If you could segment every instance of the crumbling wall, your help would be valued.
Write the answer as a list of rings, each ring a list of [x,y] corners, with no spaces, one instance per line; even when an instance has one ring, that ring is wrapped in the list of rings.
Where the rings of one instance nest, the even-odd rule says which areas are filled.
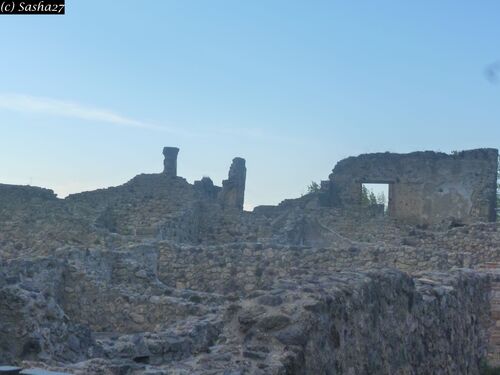
[[[314,247],[307,245],[296,245],[273,243],[239,242],[208,246],[182,245],[164,241],[156,242],[155,247],[159,253],[158,268],[158,278],[170,287],[185,288],[206,292],[226,293],[233,292],[245,295],[256,290],[269,288],[275,278],[290,277],[311,272],[336,272],[348,269],[357,270],[384,267],[393,267],[410,273],[428,270],[446,271],[455,268],[479,268],[486,262],[500,262],[500,252],[497,247],[500,242],[500,224],[491,223],[457,228],[441,233],[434,233],[427,231],[413,231],[404,236],[398,236],[393,243],[350,241],[340,234],[328,246]]]
[[[246,172],[245,159],[237,157],[233,159],[228,175],[228,179],[223,181],[222,190],[220,194],[220,200],[224,208],[235,208],[241,210],[243,209],[246,178]]]
[[[143,360],[181,374],[229,373],[243,370],[256,375],[274,373],[295,375],[323,373],[342,374],[377,374],[390,373],[413,374],[478,374],[481,361],[486,355],[490,303],[489,296],[491,279],[488,275],[470,271],[430,272],[413,276],[394,270],[334,273],[311,266],[274,275],[268,282],[239,299],[230,294],[226,297],[216,294],[195,293],[179,285],[177,291],[156,283],[155,272],[158,253],[154,246],[141,246],[118,252],[83,251],[79,249],[57,251],[57,259],[41,258],[28,262],[14,261],[2,265],[0,277],[0,310],[5,318],[0,325],[0,359],[13,363],[20,359],[50,361],[54,359],[60,364],[98,357],[100,362],[86,362],[73,368],[75,374],[98,373],[84,368],[99,363],[103,367],[120,364],[130,370],[133,363],[137,368],[129,373],[145,373],[139,362]],[[221,281],[227,276],[211,266],[219,262],[208,254],[205,271]],[[172,308],[161,309],[165,300],[171,301]],[[302,249],[287,249],[299,255]],[[226,253],[227,262],[234,258]]]
[[[385,153],[367,154],[341,160],[334,168],[326,185],[330,202],[338,201],[345,206],[355,206],[361,203],[361,183],[389,183],[389,214],[403,221],[418,224],[437,224],[455,222],[495,221],[497,167],[498,149],[478,149],[455,153],[451,155],[427,151],[404,154]]]
[[[491,286],[490,299],[492,324],[489,328],[488,365],[492,367],[500,367],[500,261],[494,262],[493,260],[482,265],[481,269],[489,274],[491,278]]]
[[[320,192],[273,207],[262,207],[253,213],[242,212],[246,171],[244,159],[236,158],[221,189],[206,177],[192,185],[176,175],[176,152],[167,150],[164,173],[141,175],[118,187],[78,194],[60,201],[48,190],[0,186],[0,258],[32,257],[28,260],[0,261],[0,329],[0,362],[24,359],[71,362],[102,355],[119,367],[125,362],[143,374],[145,360],[181,374],[223,373],[282,374],[332,373],[355,374],[388,373],[416,374],[441,373],[478,373],[479,360],[485,357],[491,286],[487,274],[465,271],[449,271],[456,267],[481,268],[486,263],[500,262],[500,224],[488,223],[460,226],[460,222],[485,220],[492,206],[490,200],[496,174],[496,150],[477,150],[451,155],[431,153],[365,155],[340,162]],[[377,217],[357,208],[362,182],[386,182],[391,184],[391,217]],[[404,223],[428,224],[452,223],[453,229],[440,232]],[[497,318],[498,297],[493,300],[493,318]],[[388,267],[401,269],[407,273],[392,270],[366,271]],[[417,274],[423,270],[440,270],[429,274]]]
[[[293,280],[278,281],[272,291],[258,293],[251,299],[243,302],[235,317],[235,324],[240,330],[244,357],[248,361],[241,366],[256,374],[267,374],[272,373],[300,375],[315,374],[479,374],[481,361],[485,357],[487,343],[486,330],[489,320],[489,277],[471,272],[453,272],[449,274],[427,273],[413,278],[394,270],[362,273],[340,273],[332,275],[309,275]],[[260,372],[256,368],[265,360],[269,366]],[[281,365],[272,362],[278,358]]]
[[[0,262],[0,363],[15,363],[20,360],[34,360],[79,361],[85,359],[91,353],[92,345],[91,333],[88,327],[68,319],[58,302],[58,297],[62,292],[64,265],[62,261],[52,258],[39,258],[34,260],[17,260],[7,263]]]
[[[276,278],[271,288],[254,292],[249,298],[235,303],[228,308],[228,319],[219,339],[223,344],[215,346],[202,359],[203,371],[193,359],[180,362],[181,374],[233,373],[298,375],[315,374],[422,374],[479,374],[481,362],[486,352],[489,302],[488,298],[489,276],[456,270],[450,274],[426,273],[413,278],[396,270],[382,270],[364,273],[354,272],[304,274],[293,278]]]
[[[173,147],[165,147],[163,151],[165,156],[163,173],[138,175],[123,185],[70,195],[62,202],[73,215],[84,217],[94,223],[99,227],[118,234],[139,237],[157,237],[192,242],[198,242],[198,216],[204,213],[199,207],[208,207],[217,212],[222,208],[243,210],[246,173],[245,160],[241,158],[235,158],[232,163],[228,175],[228,179],[223,181],[223,187],[215,186],[210,178],[205,177],[191,185],[183,178],[177,176],[177,154],[180,149]]]
[[[156,249],[149,246],[136,246],[133,251],[105,251],[95,250],[83,251],[79,249],[59,250],[58,255],[65,260],[67,265],[64,275],[64,287],[59,297],[59,303],[67,315],[72,321],[87,325],[95,332],[127,332],[156,331],[164,329],[167,325],[191,315],[202,315],[208,313],[204,307],[173,295],[173,291],[159,282],[156,275],[158,256]]]

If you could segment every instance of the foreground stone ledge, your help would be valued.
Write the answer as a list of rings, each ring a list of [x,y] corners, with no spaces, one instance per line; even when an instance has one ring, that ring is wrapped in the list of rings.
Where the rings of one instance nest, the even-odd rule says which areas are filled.
[[[3,375],[15,375],[19,374],[22,369],[23,368],[12,366],[6,366],[2,365],[1,367],[0,365],[0,374]]]

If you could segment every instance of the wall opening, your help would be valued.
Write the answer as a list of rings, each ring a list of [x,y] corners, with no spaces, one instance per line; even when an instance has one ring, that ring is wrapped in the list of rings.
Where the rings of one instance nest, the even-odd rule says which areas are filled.
[[[150,357],[148,356],[137,356],[133,358],[133,361],[137,363],[148,364],[149,364],[150,360]]]
[[[390,210],[390,205],[392,198],[392,194],[391,183],[380,183],[366,182],[361,184],[361,204],[380,214],[389,214]]]

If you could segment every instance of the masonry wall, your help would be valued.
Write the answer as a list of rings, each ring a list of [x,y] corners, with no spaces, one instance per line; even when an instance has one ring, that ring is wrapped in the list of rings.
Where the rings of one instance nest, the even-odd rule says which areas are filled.
[[[338,201],[345,206],[359,205],[361,198],[361,183],[389,183],[389,211],[392,216],[403,221],[416,224],[437,224],[453,222],[468,223],[478,221],[495,221],[495,216],[498,149],[476,149],[476,150],[464,151],[451,155],[433,152],[417,152],[406,154],[383,153],[367,154],[345,159],[338,163],[329,177],[330,182],[328,186],[331,201]]]
[[[479,374],[481,363],[486,351],[486,328],[489,318],[489,303],[488,299],[489,281],[487,276],[469,272],[453,272],[449,274],[429,273],[419,275],[413,278],[394,270],[359,273],[345,273],[310,275],[300,278],[300,282],[288,279],[276,283],[276,289],[258,294],[251,300],[244,301],[236,319],[243,335],[242,340],[243,348],[249,358],[281,358],[281,369],[272,367],[256,374],[288,374],[292,375],[327,374],[367,375],[372,374],[442,375],[447,374]],[[273,342],[273,351],[267,354],[263,348],[270,347]],[[243,368],[251,368],[246,362]]]
[[[237,292],[243,295],[257,290],[269,288],[276,278],[289,277],[311,272],[336,272],[348,269],[356,270],[383,267],[393,267],[410,273],[428,270],[448,271],[453,268],[479,268],[486,262],[500,262],[500,254],[498,247],[500,236],[497,224],[485,224],[467,228],[458,228],[431,238],[419,233],[402,238],[400,244],[387,244],[381,247],[379,243],[338,243],[338,246],[316,248],[307,246],[249,243],[245,242],[214,246],[199,246],[177,245],[164,241],[153,248],[159,252],[158,267],[158,278],[170,287],[185,288],[206,292],[226,293]]]
[[[17,358],[37,360],[49,355],[62,361],[73,361],[101,355],[97,349],[122,360],[140,355],[154,357],[159,344],[172,349],[172,345],[147,339],[155,339],[154,335],[131,334],[137,330],[162,328],[162,322],[180,318],[179,314],[196,315],[196,311],[181,312],[184,307],[193,306],[193,296],[200,300],[198,308],[208,307],[225,328],[211,330],[210,339],[203,349],[204,373],[220,373],[252,369],[250,373],[262,375],[271,373],[296,375],[309,374],[479,374],[481,361],[486,355],[490,303],[488,298],[491,280],[488,275],[470,271],[428,272],[411,276],[396,270],[333,273],[318,269],[289,270],[287,275],[270,279],[268,284],[241,299],[232,297],[195,295],[184,289],[184,302],[179,301],[176,309],[161,308],[162,301],[179,297],[165,295],[176,292],[157,285],[161,290],[155,294],[155,249],[146,246],[119,253],[71,251],[58,253],[58,261],[42,258],[28,262],[13,261],[3,265],[0,277],[0,310],[8,321],[0,323],[0,352],[0,359],[12,361]],[[107,347],[104,340],[93,341],[87,326],[96,331],[104,328],[114,335],[127,327],[114,326],[107,315],[114,315],[129,323],[131,342],[117,342],[116,348]],[[211,255],[207,254],[206,270],[215,279],[224,279],[226,275],[215,271]],[[226,301],[234,301],[226,309],[216,310],[203,298],[218,299],[219,306]],[[186,347],[188,355],[198,352],[174,337],[170,335],[170,340]],[[205,331],[195,330],[190,336],[205,337]],[[189,374],[193,361],[180,365]],[[79,279],[79,284],[68,279],[68,273]],[[159,359],[173,365],[171,357]],[[145,264],[142,276],[136,268]],[[66,302],[70,294],[80,297]],[[105,298],[95,299],[100,292]],[[206,317],[208,310],[200,312]],[[217,339],[220,345],[212,346]]]

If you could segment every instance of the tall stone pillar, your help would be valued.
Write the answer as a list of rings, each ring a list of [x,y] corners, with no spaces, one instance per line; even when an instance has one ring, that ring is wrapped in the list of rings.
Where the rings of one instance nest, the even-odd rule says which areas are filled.
[[[164,147],[163,149],[164,161],[164,169],[163,174],[167,176],[174,177],[178,176],[177,175],[177,158],[179,150],[179,148],[175,147]]]
[[[222,189],[220,196],[223,207],[228,208],[236,208],[242,211],[244,202],[244,196],[246,180],[246,172],[245,159],[238,157],[233,159],[228,175],[228,179],[222,182]]]

